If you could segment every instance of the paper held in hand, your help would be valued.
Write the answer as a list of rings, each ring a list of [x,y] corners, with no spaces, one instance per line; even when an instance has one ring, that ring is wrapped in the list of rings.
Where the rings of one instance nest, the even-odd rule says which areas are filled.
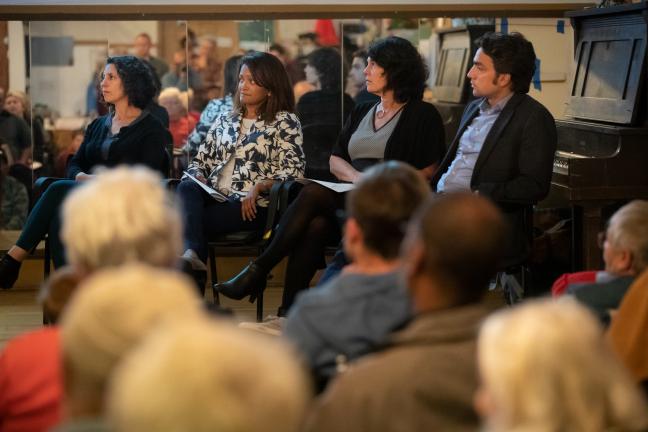
[[[214,199],[219,202],[227,202],[227,197],[221,193],[207,185],[199,180],[194,176],[190,174],[186,171],[184,171],[183,174],[196,183],[204,190]]]
[[[312,182],[317,183],[327,188],[336,192],[341,193],[347,192],[355,188],[355,184],[351,183],[336,183],[313,179],[304,178],[296,180],[305,184]]]

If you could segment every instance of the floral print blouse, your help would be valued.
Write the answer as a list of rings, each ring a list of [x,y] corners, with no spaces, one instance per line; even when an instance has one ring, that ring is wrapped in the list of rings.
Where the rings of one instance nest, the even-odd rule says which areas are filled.
[[[234,164],[230,197],[239,200],[245,196],[255,183],[266,180],[289,180],[302,177],[305,169],[305,158],[302,148],[302,134],[300,122],[295,114],[283,111],[278,113],[273,121],[256,120],[242,140],[238,140],[241,127],[241,115],[237,113],[225,113],[220,115],[209,130],[195,157],[189,165],[187,171],[193,175],[203,174],[210,186],[216,189],[219,175],[230,158],[234,156]],[[262,206],[267,206],[267,199],[260,197],[256,202]]]

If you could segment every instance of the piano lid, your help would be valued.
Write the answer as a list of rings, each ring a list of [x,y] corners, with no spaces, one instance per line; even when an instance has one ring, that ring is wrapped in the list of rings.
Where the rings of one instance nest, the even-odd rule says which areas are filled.
[[[645,63],[647,48],[647,16],[648,4],[643,3],[570,12],[566,14],[571,19],[575,32],[575,53],[570,90],[570,95],[565,114],[570,117],[587,120],[607,122],[625,125],[633,125],[639,123],[638,115],[645,82]]]

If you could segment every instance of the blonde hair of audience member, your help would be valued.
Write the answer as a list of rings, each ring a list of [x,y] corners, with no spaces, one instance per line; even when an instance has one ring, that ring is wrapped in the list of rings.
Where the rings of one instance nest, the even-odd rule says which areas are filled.
[[[531,302],[496,314],[487,319],[480,332],[478,344],[478,363],[483,385],[475,395],[476,408],[484,417],[487,429],[493,431],[592,432],[616,430],[630,431],[643,430],[648,426],[648,412],[638,389],[604,341],[601,327],[587,310],[569,298],[556,302],[546,300]]]
[[[167,323],[179,322],[202,313],[201,303],[195,295],[191,282],[183,276],[170,270],[157,269],[139,264],[133,264],[114,269],[102,270],[85,281],[74,295],[61,320],[61,337],[64,373],[64,405],[70,418],[100,416],[104,408],[104,398],[108,380],[114,368],[123,356],[139,343],[154,328]]]
[[[141,262],[156,266],[170,266],[174,264],[181,251],[181,221],[179,213],[171,195],[164,189],[160,176],[145,167],[119,167],[112,170],[101,171],[96,178],[81,185],[72,191],[63,206],[63,215],[62,240],[66,247],[68,262],[82,272],[89,273],[98,268],[120,265],[131,262]]]
[[[30,122],[30,103],[29,96],[25,92],[14,90],[10,90],[6,95],[4,101],[5,109],[12,114],[25,120]]]
[[[171,121],[175,121],[186,115],[187,115],[189,106],[189,96],[187,92],[181,92],[177,87],[168,87],[161,91],[158,98],[158,103],[167,110]]]
[[[640,200],[634,200],[621,208],[611,217],[606,232],[606,236],[603,253],[607,271],[616,275],[638,275],[648,267],[648,222],[648,201]]]
[[[201,319],[158,330],[120,364],[111,383],[108,400],[108,416],[118,432],[161,431],[174,432],[188,431],[197,432],[292,432],[298,429],[310,397],[310,391],[304,372],[298,363],[296,355],[279,341],[251,334],[225,324]]]

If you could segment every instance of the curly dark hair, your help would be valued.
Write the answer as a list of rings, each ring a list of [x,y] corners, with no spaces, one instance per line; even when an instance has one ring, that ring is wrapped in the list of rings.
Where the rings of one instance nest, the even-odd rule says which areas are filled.
[[[408,40],[394,36],[390,36],[376,41],[369,46],[367,53],[369,58],[385,70],[387,83],[385,89],[393,91],[395,100],[402,103],[411,100],[422,100],[426,80],[428,76],[428,69],[418,51]]]
[[[325,91],[340,91],[341,80],[342,60],[340,53],[335,48],[319,48],[310,53],[307,58],[307,64],[313,67],[317,72],[319,78],[321,89]]]
[[[153,99],[156,94],[156,90],[155,79],[151,70],[142,60],[134,56],[127,55],[121,56],[108,57],[106,64],[113,64],[122,82],[123,88],[130,105],[142,109],[146,108]],[[104,101],[102,96],[100,96],[102,102],[112,108],[112,104],[108,104]]]
[[[522,34],[516,32],[508,34],[490,32],[485,34],[477,40],[477,43],[485,54],[492,58],[495,70],[498,75],[506,73],[511,75],[511,88],[514,93],[520,93],[524,94],[529,92],[530,83],[535,71],[536,65],[536,57],[533,46]]]
[[[140,58],[140,59],[149,70],[153,79],[153,83],[155,90],[155,96],[158,96],[161,91],[162,87],[160,78],[158,77],[156,72],[154,68],[150,62],[144,59]]]
[[[261,113],[260,117],[265,121],[272,121],[280,111],[294,112],[294,108],[295,104],[293,91],[285,68],[281,62],[273,55],[268,53],[256,51],[252,51],[241,58],[239,68],[239,73],[244,64],[248,68],[256,83],[270,92],[272,96],[267,98],[261,105],[259,111]],[[245,115],[245,108],[240,101],[240,91],[238,87],[233,99],[234,111]]]

